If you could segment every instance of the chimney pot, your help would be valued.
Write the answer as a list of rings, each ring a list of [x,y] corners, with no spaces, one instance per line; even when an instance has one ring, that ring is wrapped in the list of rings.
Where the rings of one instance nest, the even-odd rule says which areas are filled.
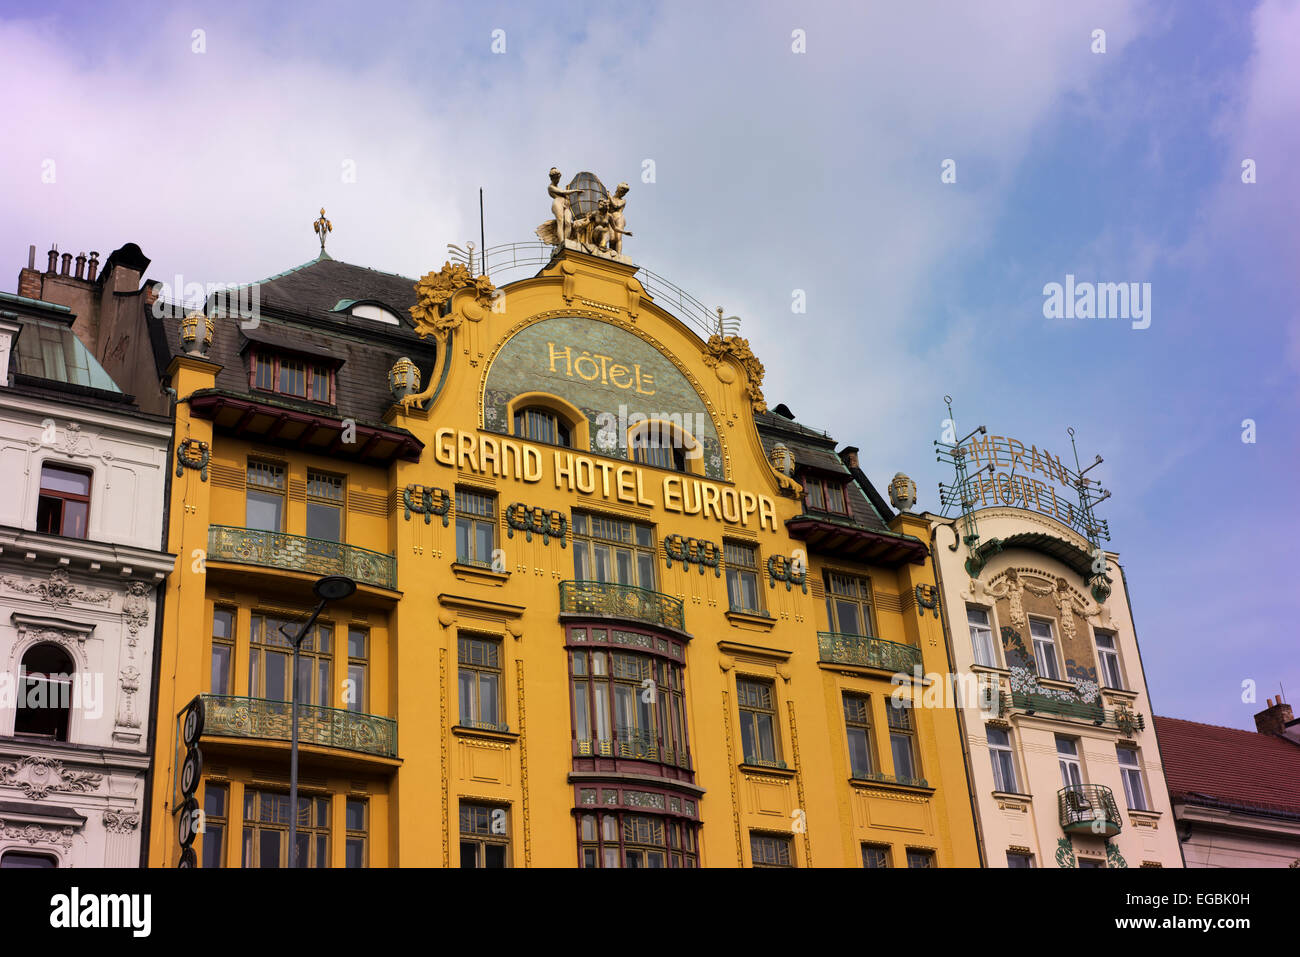
[[[28,269],[35,269],[35,262],[36,248],[35,244],[29,244],[29,250]]]
[[[53,245],[48,253],[48,265],[47,272],[50,276],[56,274],[58,257],[57,244]]]
[[[85,253],[81,251],[76,258],[76,268],[75,277],[78,279],[84,279],[85,266],[87,257]]]
[[[66,277],[70,275],[72,259],[72,254],[64,252],[61,257],[62,260],[61,265],[60,275]]]
[[[1293,710],[1290,705],[1283,702],[1280,696],[1276,699],[1266,699],[1267,706],[1265,710],[1254,715],[1257,731],[1262,734],[1277,735],[1283,735],[1286,730],[1286,726],[1294,720]]]
[[[98,252],[92,250],[89,255],[89,265],[87,279],[93,283],[96,279],[99,265],[98,256]]]

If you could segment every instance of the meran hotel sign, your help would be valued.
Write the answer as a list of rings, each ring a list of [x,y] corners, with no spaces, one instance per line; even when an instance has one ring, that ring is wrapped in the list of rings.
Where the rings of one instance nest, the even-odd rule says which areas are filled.
[[[752,528],[756,522],[759,530],[777,531],[775,503],[769,496],[741,490],[705,479],[678,474],[662,475],[629,463],[556,449],[545,455],[534,446],[503,437],[440,427],[434,436],[433,457],[439,464],[485,476],[508,478],[532,484],[544,482],[547,462],[556,489],[633,505],[661,507],[666,511],[704,517]]]
[[[973,475],[967,490],[971,508],[1001,505],[1032,508],[1073,527],[1079,526],[1083,517],[1077,505],[1077,477],[1057,456],[1009,436],[976,433],[961,447]],[[1065,496],[1058,496],[1057,488],[1065,492]]]

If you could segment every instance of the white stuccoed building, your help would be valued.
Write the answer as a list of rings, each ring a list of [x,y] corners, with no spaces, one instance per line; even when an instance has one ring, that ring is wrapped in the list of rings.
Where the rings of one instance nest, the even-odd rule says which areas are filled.
[[[0,867],[139,867],[150,747],[158,587],[173,567],[174,557],[162,551],[171,428],[165,418],[142,413],[107,375],[71,330],[75,316],[67,308],[0,292]]]

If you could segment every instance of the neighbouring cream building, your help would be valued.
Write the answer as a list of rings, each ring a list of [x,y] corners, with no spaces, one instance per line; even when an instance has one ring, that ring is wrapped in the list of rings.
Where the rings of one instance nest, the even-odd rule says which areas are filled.
[[[1094,479],[1062,464],[1060,457],[1008,436],[992,435],[981,427],[965,438],[938,443],[941,458],[954,464],[955,480],[940,487],[948,517],[928,513],[940,600],[952,647],[964,739],[984,859],[991,867],[1176,867],[1182,864],[1123,570],[1115,553],[1100,546],[1110,533],[1092,509],[1105,495]]]
[[[170,431],[168,419],[144,413],[113,381],[74,333],[77,315],[66,306],[0,292],[0,867],[139,867],[150,750],[156,600],[174,557],[161,551]]]

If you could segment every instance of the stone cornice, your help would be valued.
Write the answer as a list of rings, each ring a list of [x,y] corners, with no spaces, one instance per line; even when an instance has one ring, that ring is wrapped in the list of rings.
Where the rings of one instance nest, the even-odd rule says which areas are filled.
[[[61,565],[75,564],[79,568],[89,569],[93,573],[143,577],[147,576],[160,582],[173,570],[176,556],[165,551],[46,534],[8,526],[0,526],[0,566],[21,567],[30,575],[45,575],[49,572],[32,568],[32,563],[53,561]]]
[[[41,419],[45,418],[72,419],[84,425],[92,425],[98,428],[148,437],[158,442],[158,450],[165,452],[173,427],[171,421],[141,411],[133,406],[126,406],[121,413],[78,403],[73,398],[63,401],[25,394],[19,395],[0,390],[0,414],[7,418],[16,418],[15,412],[26,418]]]

